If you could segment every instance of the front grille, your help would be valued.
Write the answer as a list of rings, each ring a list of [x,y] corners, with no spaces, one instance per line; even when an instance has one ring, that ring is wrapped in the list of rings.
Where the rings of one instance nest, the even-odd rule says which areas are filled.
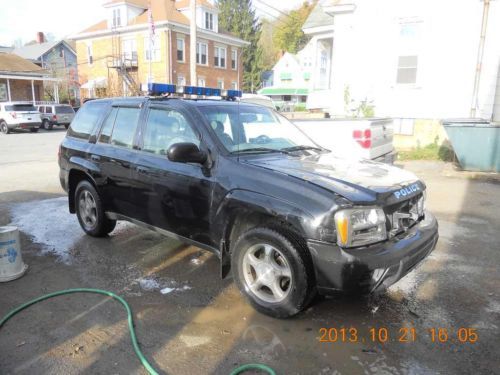
[[[421,218],[419,215],[417,208],[417,203],[423,194],[421,193],[407,200],[388,206],[384,207],[384,212],[386,216],[386,228],[390,238],[391,238],[398,234],[406,231],[418,222]]]

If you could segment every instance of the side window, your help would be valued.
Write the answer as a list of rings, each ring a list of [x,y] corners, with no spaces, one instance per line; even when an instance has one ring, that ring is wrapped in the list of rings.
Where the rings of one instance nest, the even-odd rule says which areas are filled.
[[[89,138],[91,133],[95,126],[99,121],[104,114],[108,105],[108,102],[88,102],[80,109],[71,123],[71,125],[67,132],[68,136],[85,139]]]
[[[161,155],[165,155],[169,147],[176,143],[186,142],[193,143],[199,146],[200,142],[199,138],[184,116],[179,111],[164,109],[151,109],[149,112],[144,135],[143,151]]]
[[[118,112],[118,108],[114,107],[104,122],[101,131],[98,142],[105,143],[109,143],[114,124],[115,122],[116,116]]]
[[[45,113],[52,113],[52,107],[48,106],[46,107],[45,108]]]
[[[114,125],[111,136],[111,144],[128,148],[132,148],[135,134],[141,109],[139,108],[134,108],[120,107],[117,112]]]

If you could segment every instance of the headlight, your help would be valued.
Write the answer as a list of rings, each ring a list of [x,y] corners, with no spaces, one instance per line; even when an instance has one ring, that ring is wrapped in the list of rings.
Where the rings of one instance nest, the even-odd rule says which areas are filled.
[[[385,224],[386,220],[384,212],[381,208],[355,208],[342,210],[336,213],[334,217],[337,231],[337,241],[339,246],[344,247],[350,247],[361,246],[381,241],[387,238],[386,228]]]

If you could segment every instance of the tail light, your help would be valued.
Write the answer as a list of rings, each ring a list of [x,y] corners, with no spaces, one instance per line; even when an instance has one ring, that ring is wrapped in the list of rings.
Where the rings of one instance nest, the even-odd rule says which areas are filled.
[[[53,115],[52,118],[54,121],[57,121],[57,115]]]
[[[372,134],[371,133],[371,129],[367,129],[363,130],[354,130],[352,135],[354,140],[363,148],[368,150],[371,146],[371,138]]]
[[[15,120],[17,117],[17,113],[15,112],[10,112],[10,114]]]

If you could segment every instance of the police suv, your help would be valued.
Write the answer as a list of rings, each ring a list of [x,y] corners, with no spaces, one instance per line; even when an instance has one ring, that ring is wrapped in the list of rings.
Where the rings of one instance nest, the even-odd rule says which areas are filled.
[[[60,180],[69,197],[69,211],[76,214],[83,230],[89,235],[100,237],[112,232],[117,220],[126,220],[213,252],[219,257],[222,278],[231,273],[241,291],[257,310],[275,317],[287,317],[298,313],[308,305],[315,293],[379,291],[396,282],[423,260],[434,248],[438,239],[438,225],[434,216],[425,209],[425,184],[411,173],[388,165],[366,160],[342,159],[316,144],[288,120],[270,108],[238,101],[240,91],[160,84],[149,84],[150,97],[100,99],[87,102],[78,112],[59,150]]]

